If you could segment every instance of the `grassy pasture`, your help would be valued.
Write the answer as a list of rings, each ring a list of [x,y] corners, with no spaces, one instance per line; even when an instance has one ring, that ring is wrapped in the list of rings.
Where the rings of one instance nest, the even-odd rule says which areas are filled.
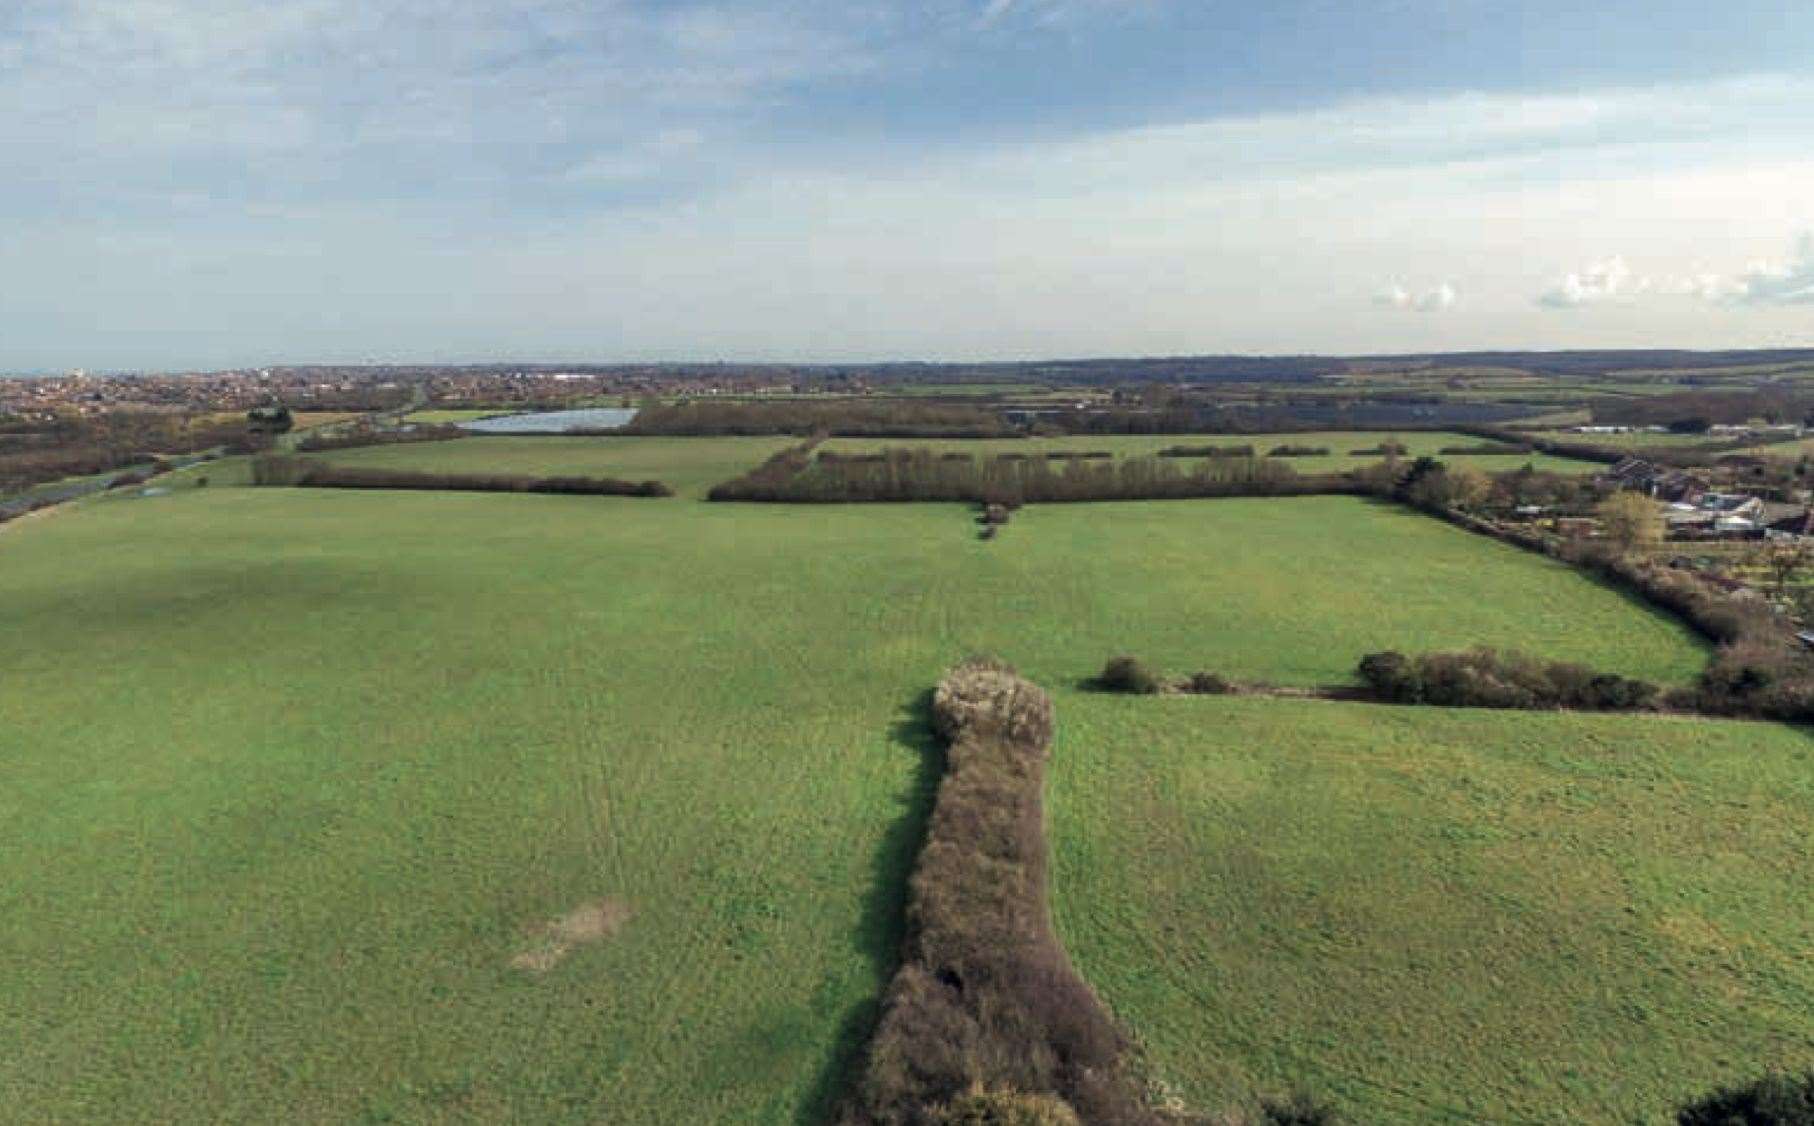
[[[538,475],[585,475],[633,480],[658,479],[672,486],[680,497],[700,497],[712,485],[737,476],[779,450],[798,443],[798,439],[761,437],[707,439],[655,437],[543,436],[475,436],[442,442],[409,443],[328,452],[316,456],[340,465],[439,472],[483,472]]]
[[[1061,727],[1111,702],[1074,689],[1109,654],[1130,648],[1163,665],[1309,684],[1342,679],[1366,648],[1499,642],[1661,680],[1689,676],[1705,656],[1685,630],[1554,564],[1389,507],[1344,498],[1048,507],[1023,511],[1000,539],[984,544],[956,505],[801,508],[588,498],[230,488],[225,464],[210,487],[151,498],[108,497],[0,531],[0,904],[0,1105],[22,1120],[311,1118],[781,1122],[821,1111],[857,1042],[896,945],[903,876],[931,767],[913,701],[958,657],[993,650],[1060,693]],[[351,452],[389,464],[632,475],[599,455],[635,450],[650,474],[693,488],[754,460],[765,440],[476,438]],[[577,946],[543,975],[510,966],[562,914],[607,896],[631,913],[616,936]],[[1058,816],[1124,824],[1114,795],[1082,812],[1061,751]],[[497,464],[492,453],[575,461]],[[1382,1057],[1382,1076],[1415,1067]]]
[[[1171,446],[1252,445],[1260,457],[1279,444],[1330,448],[1330,455],[1276,459],[1305,474],[1356,469],[1380,460],[1376,457],[1354,456],[1350,451],[1374,447],[1389,437],[1408,447],[1408,457],[1429,455],[1453,464],[1467,464],[1491,473],[1516,470],[1528,462],[1540,470],[1562,473],[1592,473],[1604,468],[1594,463],[1545,455],[1464,455],[1445,457],[1438,452],[1442,447],[1476,445],[1486,440],[1466,435],[1442,432],[1333,431],[1292,434],[1160,435],[1069,436],[1052,438],[949,440],[881,439],[832,439],[823,448],[843,452],[860,452],[892,447],[932,447],[939,450],[968,451],[980,455],[1015,452],[1035,455],[1046,452],[1108,450],[1121,457],[1148,455]]]
[[[1764,1070],[1814,1065],[1814,925],[1806,860],[1814,846],[1814,736],[1783,726],[1670,719],[1418,709],[1277,700],[1073,696],[1057,701],[1063,719],[1051,787],[1058,925],[1081,969],[1144,1043],[1152,1070],[1198,1106],[1217,1107],[1231,1092],[1308,1084],[1366,1123],[1664,1122],[1684,1099]]]
[[[409,423],[436,424],[456,424],[511,413],[507,410],[496,408],[489,409],[425,409],[412,412],[402,420]]]
[[[1640,450],[1649,449],[1681,449],[1704,445],[1717,440],[1705,434],[1683,434],[1642,431],[1604,434],[1580,433],[1565,429],[1533,432],[1536,436],[1558,441]]]

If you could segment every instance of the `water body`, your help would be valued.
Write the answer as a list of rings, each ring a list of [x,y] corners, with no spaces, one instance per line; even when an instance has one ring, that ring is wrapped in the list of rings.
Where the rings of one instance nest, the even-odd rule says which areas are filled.
[[[494,434],[552,434],[569,433],[577,430],[616,429],[628,424],[638,411],[632,408],[596,408],[500,416],[458,424],[461,428],[475,433]]]

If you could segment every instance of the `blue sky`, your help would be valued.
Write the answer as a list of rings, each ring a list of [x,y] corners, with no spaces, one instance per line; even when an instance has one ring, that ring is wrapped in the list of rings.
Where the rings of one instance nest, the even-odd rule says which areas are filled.
[[[305,360],[1006,358],[1058,355],[1814,344],[1814,30],[1814,6],[1780,3],[1494,3],[1487,0],[1290,0],[1270,4],[1144,0],[765,0],[696,4],[561,0],[11,0],[0,17],[0,368],[202,367]]]

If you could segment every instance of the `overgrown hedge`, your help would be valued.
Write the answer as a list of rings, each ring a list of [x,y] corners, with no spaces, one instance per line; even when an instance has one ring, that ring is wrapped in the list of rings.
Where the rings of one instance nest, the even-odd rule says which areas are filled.
[[[1268,453],[1267,457],[1277,457],[1281,458],[1294,457],[1328,456],[1331,452],[1329,447],[1291,444],[1282,444],[1272,448]]]
[[[932,699],[934,726],[948,743],[947,764],[910,886],[903,961],[887,989],[879,1023],[855,1090],[838,1116],[843,1123],[918,1126],[956,1122],[1158,1123],[1125,1066],[1126,1045],[1108,1014],[1071,966],[1050,923],[1042,802],[1043,775],[1053,731],[1052,705],[1045,693],[996,661],[972,660],[947,673]]]
[[[1392,650],[1363,656],[1356,671],[1375,698],[1394,703],[1483,708],[1627,711],[1654,709],[1661,692],[1656,685],[1570,663],[1545,661],[1517,652],[1482,647],[1465,651],[1427,653],[1410,657]]]
[[[284,457],[260,457],[253,461],[253,481],[254,485],[309,487],[438,491],[466,491],[655,497],[673,496],[672,490],[660,481],[633,482],[609,478],[458,473],[439,473],[360,467],[337,466]]]

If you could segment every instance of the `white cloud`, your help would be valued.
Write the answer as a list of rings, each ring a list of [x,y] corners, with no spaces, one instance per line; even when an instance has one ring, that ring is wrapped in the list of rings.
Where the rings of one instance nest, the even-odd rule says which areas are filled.
[[[1615,256],[1593,264],[1578,272],[1570,272],[1537,297],[1537,305],[1549,309],[1569,309],[1627,299],[1648,291],[1652,286],[1648,279],[1635,276],[1623,257]]]
[[[1736,304],[1757,306],[1814,305],[1814,233],[1802,235],[1798,241],[1792,257],[1786,262],[1778,264],[1763,263],[1754,265],[1731,282],[1721,299]]]
[[[1452,283],[1444,282],[1416,292],[1394,282],[1376,293],[1374,300],[1377,305],[1398,310],[1424,313],[1443,312],[1454,309],[1459,304],[1459,295]]]
[[[1786,262],[1756,262],[1737,275],[1703,272],[1667,277],[1657,281],[1635,275],[1622,257],[1614,257],[1567,275],[1537,298],[1538,305],[1550,309],[1568,309],[1618,302],[1628,302],[1649,294],[1695,298],[1710,304],[1728,307],[1760,307],[1814,304],[1814,233],[1801,236]]]

